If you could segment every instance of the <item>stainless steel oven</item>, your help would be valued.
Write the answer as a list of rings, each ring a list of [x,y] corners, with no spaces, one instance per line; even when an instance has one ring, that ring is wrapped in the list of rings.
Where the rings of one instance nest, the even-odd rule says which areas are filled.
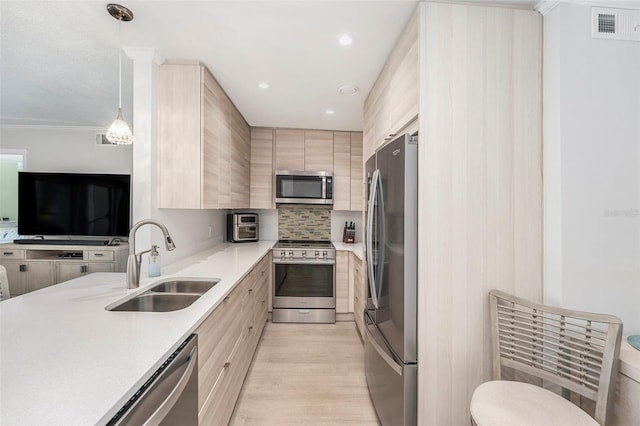
[[[273,309],[272,322],[329,323],[334,323],[336,302],[335,291],[335,249],[330,242],[316,242],[280,241],[272,251],[273,265]]]

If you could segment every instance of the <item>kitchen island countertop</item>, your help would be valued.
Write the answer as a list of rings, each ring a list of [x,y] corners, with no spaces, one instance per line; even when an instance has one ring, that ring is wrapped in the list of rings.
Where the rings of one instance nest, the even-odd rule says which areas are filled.
[[[164,276],[153,278],[143,275],[139,289],[125,289],[125,273],[95,273],[4,301],[0,305],[0,425],[89,425],[106,423],[129,398],[165,360],[206,318],[246,274],[274,245],[275,241],[261,241],[256,243],[223,244],[162,269]],[[153,285],[170,277],[199,278],[217,278],[221,281],[189,307],[173,312],[109,312],[105,307],[144,291]]]

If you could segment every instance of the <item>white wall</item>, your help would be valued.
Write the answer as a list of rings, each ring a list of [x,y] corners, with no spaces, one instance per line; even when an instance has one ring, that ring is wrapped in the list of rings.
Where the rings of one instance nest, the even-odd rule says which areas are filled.
[[[363,225],[362,218],[363,220],[362,212],[352,211],[341,211],[333,210],[331,213],[331,240],[341,242],[343,238],[343,231],[345,222],[354,222],[356,227],[355,242],[363,242]]]
[[[22,126],[5,126],[0,127],[0,149],[22,149],[27,150],[27,158],[26,171],[77,172],[128,174],[132,173],[133,167],[131,146],[96,145],[96,133],[104,133],[107,129],[85,128]]]
[[[544,16],[544,203],[545,207],[544,252],[544,293],[546,302],[574,309],[611,313],[623,319],[626,334],[640,333],[640,228],[639,224],[640,172],[640,42],[612,41],[591,38],[591,6],[563,3]]]

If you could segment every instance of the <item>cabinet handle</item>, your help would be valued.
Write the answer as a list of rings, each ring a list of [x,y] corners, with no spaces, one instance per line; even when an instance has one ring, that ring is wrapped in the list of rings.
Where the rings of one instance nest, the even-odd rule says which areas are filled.
[[[231,363],[229,362],[225,362],[224,367],[223,365],[223,369],[225,369],[229,368]]]
[[[19,265],[19,270],[20,272],[24,272],[27,271],[27,266],[26,264],[23,264]]]
[[[248,291],[250,295],[253,291],[253,289],[250,289]]]
[[[14,254],[14,252],[3,252],[3,255],[6,256],[10,256]]]
[[[223,300],[223,302],[227,302],[230,298],[230,296],[226,296]]]
[[[265,273],[264,269],[262,272],[261,270],[261,275],[264,275]]]
[[[253,328],[253,326],[249,326],[248,330],[251,331]]]
[[[105,254],[99,253],[95,253],[94,256],[97,257],[101,257]]]

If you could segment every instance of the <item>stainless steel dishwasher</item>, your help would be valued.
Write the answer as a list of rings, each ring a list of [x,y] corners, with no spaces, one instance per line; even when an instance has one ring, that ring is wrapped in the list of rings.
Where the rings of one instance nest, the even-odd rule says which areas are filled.
[[[107,424],[108,426],[115,425],[156,425],[171,426],[175,425],[194,426],[198,425],[198,379],[197,356],[197,335],[193,334],[187,339],[180,346],[118,412]]]

